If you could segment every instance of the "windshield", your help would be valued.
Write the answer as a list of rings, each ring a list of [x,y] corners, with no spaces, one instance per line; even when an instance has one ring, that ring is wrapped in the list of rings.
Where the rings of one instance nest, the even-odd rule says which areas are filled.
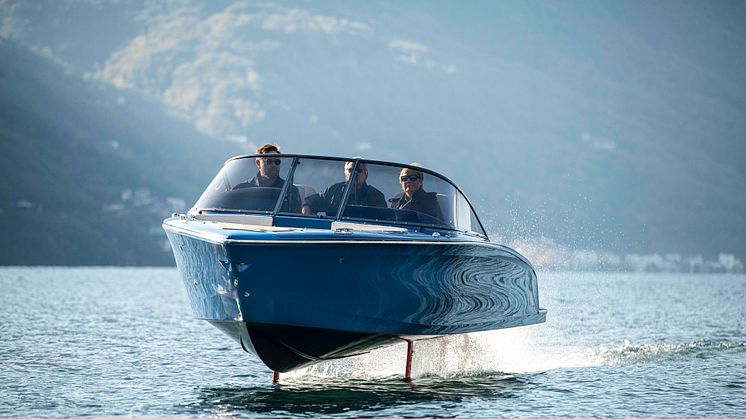
[[[225,211],[291,215],[301,217],[325,218],[424,226],[453,229],[486,236],[473,210],[461,192],[447,180],[436,174],[416,167],[361,160],[349,160],[314,157],[293,157],[274,154],[233,159],[227,162],[194,206],[195,211]]]
[[[193,207],[197,210],[223,210],[245,212],[274,213],[293,161],[294,157],[281,157],[272,153],[266,157],[235,159],[227,162]],[[282,204],[287,209],[293,206],[300,208],[300,198],[295,189]]]

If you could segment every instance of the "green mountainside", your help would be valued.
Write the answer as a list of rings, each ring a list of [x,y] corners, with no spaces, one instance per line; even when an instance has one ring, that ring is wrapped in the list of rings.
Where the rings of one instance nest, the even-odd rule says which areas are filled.
[[[379,2],[362,3],[332,0],[323,3],[219,1],[146,2],[84,2],[65,0],[40,4],[10,0],[0,4],[0,35],[19,43],[3,42],[0,88],[0,224],[4,229],[2,263],[75,264],[171,264],[159,225],[162,217],[191,205],[225,158],[246,151],[227,137],[247,144],[279,143],[285,152],[354,156],[408,163],[416,161],[449,177],[467,193],[493,239],[513,245],[534,241],[562,250],[698,255],[711,260],[726,252],[746,261],[746,51],[746,4],[727,0],[658,2],[580,0],[570,3],[521,1],[477,2],[466,5],[443,1]],[[53,251],[35,252],[42,239]]]
[[[95,264],[112,265],[172,265],[173,259],[160,228],[161,220],[174,211],[181,211],[193,203],[225,159],[240,152],[237,146],[207,140],[196,134],[188,124],[164,114],[157,105],[102,88],[68,75],[58,66],[4,39],[0,48],[0,98],[0,228],[3,232],[0,241],[0,264],[67,265]]]

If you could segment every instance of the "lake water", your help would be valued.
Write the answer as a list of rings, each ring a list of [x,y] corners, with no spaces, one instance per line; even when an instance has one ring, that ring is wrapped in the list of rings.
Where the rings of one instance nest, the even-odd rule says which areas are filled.
[[[176,269],[112,268],[0,268],[0,415],[17,417],[92,416],[281,416],[482,417],[499,415],[537,417],[576,416],[746,416],[746,275],[721,276],[653,274],[539,273],[541,306],[550,310],[545,325],[416,343],[412,383],[402,383],[405,349],[403,344],[373,352],[368,355],[281,376],[280,384],[271,384],[271,371],[208,323],[194,319]]]

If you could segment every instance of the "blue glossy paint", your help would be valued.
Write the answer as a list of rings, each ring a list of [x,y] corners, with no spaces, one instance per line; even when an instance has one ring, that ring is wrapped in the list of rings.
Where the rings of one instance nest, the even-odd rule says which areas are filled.
[[[502,247],[483,244],[465,244],[458,236],[436,240],[425,234],[385,234],[387,240],[398,244],[374,243],[349,243],[381,240],[384,234],[361,233],[357,232],[340,237],[331,231],[302,230],[282,233],[259,233],[240,231],[225,231],[225,245],[209,244],[187,235],[168,232],[172,242],[178,243],[177,259],[197,317],[209,320],[230,320],[399,335],[462,333],[535,323],[540,321],[535,275],[530,267],[513,253]],[[276,243],[242,243],[234,241],[261,239]]]
[[[272,356],[259,353],[252,343],[251,328],[261,324],[264,335],[271,334],[271,327],[284,327],[290,330],[319,330],[309,335],[309,341],[334,333],[358,334],[347,346],[362,340],[376,346],[391,336],[458,334],[533,324],[545,321],[546,311],[539,309],[536,276],[530,265],[513,250],[470,236],[442,230],[439,238],[415,228],[406,232],[338,232],[313,228],[274,232],[236,230],[210,222],[170,219],[164,223],[196,317],[210,321],[242,343],[245,349],[256,353],[270,366],[273,362]],[[273,369],[286,370],[325,358],[306,357],[301,364],[289,361]],[[282,341],[288,337],[271,336],[265,339]]]

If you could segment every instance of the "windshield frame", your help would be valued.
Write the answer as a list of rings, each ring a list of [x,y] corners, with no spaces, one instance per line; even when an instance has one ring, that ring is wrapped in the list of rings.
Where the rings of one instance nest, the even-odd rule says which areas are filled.
[[[446,182],[456,190],[466,201],[472,214],[484,234],[470,230],[464,230],[452,227],[417,222],[397,221],[386,221],[385,224],[391,224],[457,231],[463,233],[489,239],[485,229],[469,198],[457,185],[445,176],[432,170],[420,166],[362,158],[348,158],[316,155],[294,154],[279,154],[278,157],[287,158],[292,158],[291,167],[287,175],[287,179],[293,179],[299,160],[306,159],[345,162],[354,162],[353,171],[355,171],[360,163],[365,163],[371,165],[380,165],[394,167],[402,169],[407,168],[434,176]],[[285,182],[272,212],[234,209],[202,208],[193,207],[192,210],[226,213],[257,214],[268,216],[287,216],[291,215],[280,211],[286,195],[293,182]],[[332,217],[326,218],[336,221],[350,220],[355,221],[372,221],[368,219],[351,217],[342,218],[351,190],[351,182],[347,182],[343,196],[336,214]],[[233,157],[225,161],[224,166],[233,161],[247,159],[266,157],[266,154],[250,154]],[[305,216],[299,216],[305,218],[314,218]]]

